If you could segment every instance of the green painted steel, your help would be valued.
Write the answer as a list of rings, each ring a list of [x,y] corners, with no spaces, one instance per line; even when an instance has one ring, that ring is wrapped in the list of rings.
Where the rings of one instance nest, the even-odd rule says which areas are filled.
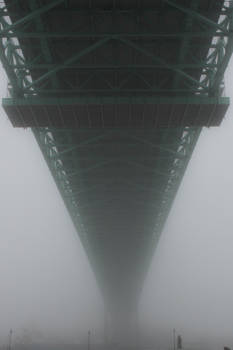
[[[1,10],[1,27],[0,34],[1,42],[2,62],[13,86],[13,93],[25,96],[34,95],[36,89],[41,95],[51,96],[84,93],[98,94],[99,89],[101,93],[122,94],[136,94],[143,91],[144,94],[156,93],[161,94],[191,95],[196,91],[198,95],[218,95],[224,72],[232,52],[232,13],[231,4],[227,1],[174,1],[140,2],[136,5],[128,0],[124,2],[118,1],[114,2],[94,1],[86,5],[81,1],[74,3],[62,0],[52,1],[49,5],[45,2],[36,0],[21,2],[8,0]],[[85,58],[89,64],[79,61]],[[78,87],[75,77],[80,80]],[[65,23],[61,31],[60,23]],[[80,27],[75,24],[80,21]],[[15,39],[20,39],[20,45]],[[8,21],[11,16],[12,24]],[[15,87],[20,86],[20,91]]]
[[[223,96],[224,86],[224,73],[233,50],[232,2],[209,0],[160,0],[156,1],[108,0],[78,1],[60,0],[47,2],[43,0],[8,0],[0,6],[0,58],[9,79],[9,96],[3,100],[4,107],[14,125],[22,126],[33,125],[33,132],[68,210],[91,263],[107,304],[124,307],[128,309],[134,308],[138,300],[146,273],[173,202],[203,125],[219,125],[229,104],[229,99]],[[76,124],[72,127],[67,127],[71,115]],[[152,124],[147,123],[150,108]],[[160,123],[152,118],[157,112]],[[211,115],[205,121],[203,111]],[[177,122],[171,124],[175,113]],[[31,120],[27,125],[26,118]]]
[[[146,271],[175,196],[177,190],[201,130],[200,128],[185,128],[159,129],[153,132],[142,130],[107,130],[99,129],[73,130],[42,128],[34,129],[34,133],[63,198],[88,255],[104,290],[106,300],[110,300],[115,293],[123,300],[126,292],[130,293],[131,302],[133,297],[138,298]]]

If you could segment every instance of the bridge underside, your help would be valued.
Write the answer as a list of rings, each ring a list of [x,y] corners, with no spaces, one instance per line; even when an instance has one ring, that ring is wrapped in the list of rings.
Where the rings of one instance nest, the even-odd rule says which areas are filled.
[[[223,76],[232,52],[232,8],[227,1],[201,0],[138,0],[91,0],[54,0],[49,2],[41,0],[20,1],[8,0],[1,6],[0,58],[9,78],[9,97],[3,100],[3,106],[13,125],[17,127],[32,127],[33,131],[70,214],[103,291],[106,302],[120,304],[130,309],[136,305],[151,258],[202,127],[220,125],[229,104],[229,99],[223,96]]]
[[[4,108],[12,123],[16,127],[39,127],[74,128],[146,128],[158,129],[157,128],[181,127],[190,126],[194,127],[207,126],[218,126],[221,122],[225,114],[229,104],[229,100],[223,97],[219,98],[166,98],[146,97],[136,98],[132,97],[124,98],[105,98],[89,99],[88,97],[79,99],[48,99],[44,98],[38,101],[38,98],[22,99],[4,99]]]
[[[184,127],[185,128],[166,128],[153,130],[121,129],[82,129],[59,129],[50,128],[34,129],[34,132],[58,185],[94,268],[102,286],[107,293],[105,299],[113,296],[129,302],[134,294],[138,297],[146,270],[159,238],[163,226],[171,206],[175,194],[201,129]]]

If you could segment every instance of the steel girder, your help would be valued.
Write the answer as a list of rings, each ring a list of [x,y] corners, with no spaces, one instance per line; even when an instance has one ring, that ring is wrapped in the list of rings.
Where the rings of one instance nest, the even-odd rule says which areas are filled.
[[[232,6],[230,1],[146,0],[136,2],[131,0],[55,1],[34,0],[30,1],[7,0],[0,7],[0,58],[9,79],[9,98],[4,100],[4,105],[12,121],[11,111],[6,108],[15,108],[19,116],[23,112],[21,126],[26,127],[23,107],[29,108],[29,113],[35,121],[34,134],[69,212],[91,263],[107,303],[116,303],[131,308],[137,303],[148,266],[201,130],[201,127],[191,127],[190,120],[184,118],[190,112],[189,105],[198,106],[195,113],[197,119],[204,119],[199,112],[209,104],[211,108],[210,117],[205,123],[195,125],[212,125],[212,112],[220,115],[219,108],[224,107],[222,118],[229,101],[222,97],[224,72],[232,53]],[[168,118],[164,124],[165,113],[159,112],[162,124],[146,124],[147,108],[151,105],[159,109],[160,103],[168,107]],[[86,123],[70,128],[66,124],[70,112],[80,117],[82,105],[86,107],[87,113],[82,116]],[[117,119],[117,113],[125,116],[121,105],[127,106],[129,112],[126,116],[131,121],[140,109],[139,122],[129,123],[123,127]],[[175,110],[179,112],[181,107],[183,114],[176,125],[171,122]],[[56,112],[63,123],[58,127],[51,121]],[[92,123],[98,111],[103,121],[98,124]],[[46,124],[41,128],[40,114],[47,117]],[[104,124],[110,117],[118,121],[110,125]],[[90,110],[94,105],[98,106],[91,117]],[[103,118],[103,109],[108,109]],[[74,111],[75,103],[79,109]],[[156,112],[152,109],[152,118]]]
[[[60,95],[62,86],[67,94],[87,93],[98,94],[98,90],[102,93],[119,95],[141,93],[173,94],[182,96],[191,94],[219,96],[224,72],[232,52],[232,8],[228,1],[198,1],[175,1],[161,0],[154,5],[149,0],[134,7],[130,3],[123,6],[120,0],[118,6],[110,2],[107,8],[102,1],[93,2],[91,8],[62,0],[52,1],[49,5],[42,1],[13,1],[7,0],[6,6],[2,5],[0,18],[1,58],[13,89],[10,94],[33,96],[37,93],[50,97]],[[64,30],[58,31],[61,21],[65,22]],[[68,46],[73,47],[75,43],[76,50],[71,50]],[[128,57],[123,57],[119,52],[124,52]],[[161,20],[167,21],[162,26]],[[72,23],[72,12],[75,16]],[[154,25],[157,20],[159,27]],[[30,52],[27,45],[31,45]],[[81,23],[78,27],[77,20]],[[169,23],[170,18],[173,22]]]
[[[59,189],[93,267],[106,299],[112,301],[112,292],[117,293],[121,302],[127,290],[133,298],[135,303],[140,294],[142,283],[152,255],[175,197],[178,188],[198,138],[201,128],[181,128],[159,129],[155,131],[115,129],[105,131],[101,129],[77,130],[46,128],[37,128],[33,130],[42,152]],[[123,271],[120,261],[125,263]]]

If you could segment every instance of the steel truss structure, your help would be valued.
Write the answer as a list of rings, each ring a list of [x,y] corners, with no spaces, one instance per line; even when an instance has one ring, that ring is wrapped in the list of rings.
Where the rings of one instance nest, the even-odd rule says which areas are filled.
[[[34,133],[46,161],[59,189],[99,281],[104,288],[105,298],[110,301],[113,295],[128,302],[139,296],[145,274],[182,178],[201,130],[200,128],[165,128],[154,131],[113,129],[84,129],[80,130],[41,128],[34,129]]]
[[[223,96],[223,77],[233,50],[233,9],[231,1],[199,0],[75,0],[7,0],[0,6],[0,58],[9,79],[9,96],[3,100],[3,105],[14,126],[31,127],[72,219],[97,276],[107,302],[135,307],[139,297],[146,271],[202,127],[220,125],[229,104],[229,99]]]
[[[232,51],[232,9],[229,1],[190,1],[158,0],[155,5],[153,1],[99,1],[76,2],[67,0],[43,1],[35,0],[29,1],[9,0],[1,8],[0,32],[1,44],[1,60],[10,79],[12,93],[17,97],[46,96],[74,96],[86,94],[134,96],[143,94],[185,96],[189,95],[219,96],[223,75]]]

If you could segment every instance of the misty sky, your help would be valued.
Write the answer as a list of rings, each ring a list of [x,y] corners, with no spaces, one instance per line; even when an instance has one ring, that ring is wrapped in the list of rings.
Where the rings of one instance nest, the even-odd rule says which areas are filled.
[[[53,337],[78,341],[79,334],[91,328],[98,335],[103,329],[103,303],[92,272],[82,247],[44,160],[30,130],[14,129],[1,108],[0,127],[0,158],[1,162],[0,189],[0,316],[0,343],[6,342],[9,329],[13,327],[15,339],[19,338],[25,329],[38,334],[39,339]],[[203,130],[173,207],[152,263],[145,286],[140,306],[140,322],[153,332],[161,330],[170,336],[173,327],[183,334],[187,342],[192,340],[194,336],[225,337],[229,338],[229,345],[233,345],[233,139],[233,111],[231,107],[221,127]],[[233,61],[226,76],[227,94],[233,97]],[[6,95],[6,80],[4,74],[1,70],[1,96]]]

